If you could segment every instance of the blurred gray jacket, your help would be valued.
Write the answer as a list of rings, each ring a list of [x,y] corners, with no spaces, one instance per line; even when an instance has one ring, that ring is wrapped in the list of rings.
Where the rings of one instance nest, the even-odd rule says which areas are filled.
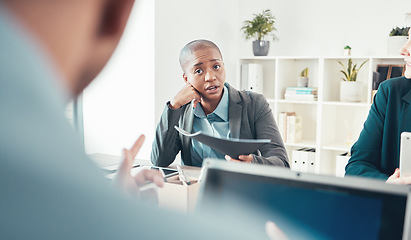
[[[95,165],[85,155],[77,135],[63,114],[68,95],[62,85],[61,76],[52,68],[53,64],[48,56],[36,42],[0,2],[0,178],[0,239],[177,239],[251,239],[256,234],[244,232],[240,235],[238,230],[233,231],[235,221],[215,223],[213,215],[186,216],[153,207],[142,202],[134,202],[112,186]],[[199,233],[198,226],[214,230]],[[265,236],[264,230],[258,232]]]

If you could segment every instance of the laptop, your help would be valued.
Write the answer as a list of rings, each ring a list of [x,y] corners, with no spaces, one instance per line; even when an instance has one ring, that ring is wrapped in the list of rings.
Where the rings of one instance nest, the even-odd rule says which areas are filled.
[[[289,239],[411,239],[410,231],[411,223],[411,209],[410,186],[387,184],[381,180],[367,179],[356,177],[339,178],[332,176],[295,172],[282,168],[264,165],[236,163],[213,159],[206,159],[203,164],[203,172],[197,205],[197,210],[215,211],[220,216],[231,216],[238,229],[247,229],[258,232],[265,232],[264,226],[267,221],[273,221]]]

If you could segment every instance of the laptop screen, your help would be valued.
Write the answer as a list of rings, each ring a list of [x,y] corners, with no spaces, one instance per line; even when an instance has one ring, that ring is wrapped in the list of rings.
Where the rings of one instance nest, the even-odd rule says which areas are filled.
[[[272,221],[276,223],[289,239],[341,239],[402,239],[403,235],[404,223],[407,200],[407,194],[396,194],[370,190],[359,189],[338,185],[278,177],[257,175],[209,168],[202,191],[201,207],[218,207],[219,214],[234,214],[241,224],[245,227],[250,226],[250,224],[263,227],[266,221]]]

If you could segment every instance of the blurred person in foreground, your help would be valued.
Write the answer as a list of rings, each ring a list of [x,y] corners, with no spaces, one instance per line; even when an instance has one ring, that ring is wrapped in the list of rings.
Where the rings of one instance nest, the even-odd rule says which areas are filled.
[[[123,149],[124,160],[118,172],[116,182],[124,191],[120,191],[104,178],[102,173],[85,155],[76,135],[63,113],[68,100],[81,92],[103,68],[115,49],[121,37],[134,2],[133,0],[84,0],[80,1],[64,0],[0,0],[0,144],[0,239],[7,239],[202,239],[235,239],[266,238],[264,230],[255,232],[251,229],[243,230],[235,229],[235,224],[218,217],[219,221],[215,221],[215,216],[208,215],[196,216],[184,216],[159,209],[140,201],[135,201],[134,197],[139,195],[139,186],[149,181],[162,185],[162,177],[152,171],[144,171],[134,177],[130,175],[131,163],[144,140],[143,136],[139,138],[130,150]],[[198,225],[211,230],[197,234]],[[166,220],[165,216],[173,216],[173,220]],[[272,230],[266,232],[271,236]]]

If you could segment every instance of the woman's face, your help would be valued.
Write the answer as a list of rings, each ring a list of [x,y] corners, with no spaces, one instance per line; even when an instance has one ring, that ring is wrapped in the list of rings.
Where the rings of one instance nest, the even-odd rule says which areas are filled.
[[[400,51],[403,56],[405,57],[404,60],[406,64],[406,70],[404,75],[406,76],[404,77],[411,79],[411,29],[410,27],[409,34],[409,35],[407,43],[402,47]]]
[[[221,56],[218,50],[210,47],[198,50],[192,53],[188,62],[184,76],[185,80],[189,82],[200,94],[204,100],[220,100],[222,93],[226,76],[224,64]]]

